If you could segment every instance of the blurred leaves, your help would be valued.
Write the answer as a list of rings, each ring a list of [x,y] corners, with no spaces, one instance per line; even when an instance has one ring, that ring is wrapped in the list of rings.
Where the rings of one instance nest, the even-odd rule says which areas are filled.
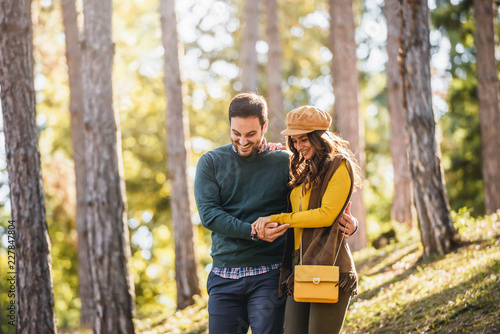
[[[442,33],[442,38],[448,40],[450,46],[449,57],[450,61],[447,70],[450,83],[450,88],[446,98],[449,110],[442,117],[440,121],[441,131],[441,145],[447,192],[451,208],[456,211],[465,206],[470,208],[475,216],[484,214],[484,192],[482,180],[481,141],[478,105],[474,39],[475,25],[472,4],[472,0],[467,0],[454,4],[442,1],[437,2],[437,8],[431,12],[431,23]]]

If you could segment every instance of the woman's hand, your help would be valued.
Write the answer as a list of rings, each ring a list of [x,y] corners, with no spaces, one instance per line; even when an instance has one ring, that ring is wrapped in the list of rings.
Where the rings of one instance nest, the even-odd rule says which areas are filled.
[[[351,215],[351,209],[350,211],[351,203],[352,202],[349,202],[344,212],[338,222],[339,222],[339,227],[341,232],[343,232],[346,239],[357,231],[359,223],[358,222],[356,218]]]

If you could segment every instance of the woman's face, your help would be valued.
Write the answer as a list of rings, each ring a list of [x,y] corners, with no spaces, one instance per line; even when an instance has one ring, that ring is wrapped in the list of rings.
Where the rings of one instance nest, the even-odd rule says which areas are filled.
[[[302,134],[298,135],[292,135],[291,138],[293,144],[296,150],[307,160],[308,160],[312,159],[315,153],[315,150],[311,143],[310,144],[309,138],[307,134]]]

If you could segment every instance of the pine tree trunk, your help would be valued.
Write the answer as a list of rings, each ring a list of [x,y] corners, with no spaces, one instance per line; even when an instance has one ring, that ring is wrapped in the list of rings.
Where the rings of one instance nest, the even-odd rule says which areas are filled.
[[[388,107],[390,114],[390,129],[391,131],[390,144],[394,173],[394,190],[393,201],[391,211],[391,220],[397,221],[412,226],[413,221],[412,216],[412,194],[411,177],[408,160],[408,138],[406,130],[406,111],[404,107],[403,100],[402,80],[398,61],[401,33],[401,21],[399,0],[385,0],[385,12],[388,33],[387,40],[387,51],[388,55],[387,68],[387,95]]]
[[[84,109],[84,99],[81,52],[79,44],[79,32],[77,22],[77,13],[75,4],[75,0],[61,0],[62,12],[66,46],[66,58],[68,70],[70,93],[71,130],[75,168],[76,190],[76,211],[77,215],[76,219],[78,235],[78,251],[79,293],[81,302],[80,319],[80,326],[86,327],[91,325],[92,315],[92,293],[90,281],[90,272],[88,260],[88,234],[86,220],[86,183],[85,150]]]
[[[444,254],[456,247],[460,239],[453,225],[450,214],[450,209],[445,190],[443,174],[440,157],[440,149],[436,139],[435,120],[432,107],[430,78],[430,51],[427,1],[409,1],[401,0],[401,6],[403,35],[401,40],[402,58],[402,69],[404,96],[404,101],[407,112],[406,120],[409,139],[409,159],[414,191],[414,198],[425,257],[434,253]]]
[[[168,162],[170,173],[170,180],[172,188],[170,199],[174,229],[175,259],[177,295],[177,308],[182,309],[194,303],[193,296],[200,293],[197,271],[197,264],[194,250],[193,235],[193,226],[191,220],[191,210],[187,172],[189,146],[189,120],[184,110],[182,101],[183,91],[179,63],[179,58],[182,48],[178,41],[177,24],[175,9],[175,0],[161,0],[160,8],[162,31],[162,39],[165,52],[165,72],[164,81],[167,98],[167,108],[166,115],[167,120]]]
[[[2,279],[7,279],[15,275],[17,311],[17,333],[56,333],[51,268],[50,243],[47,229],[45,208],[36,123],[36,106],[33,76],[32,35],[31,18],[27,6],[29,1],[17,0],[5,0],[0,2],[0,81],[4,131],[12,213],[15,243],[15,268],[9,268],[9,273],[2,273]],[[9,274],[15,269],[16,274]]]
[[[283,96],[281,84],[282,80],[281,67],[281,49],[279,36],[278,19],[278,5],[277,0],[267,0],[266,5],[267,25],[266,30],[269,49],[268,52],[267,75],[268,81],[268,99],[267,97],[268,106],[270,141],[276,143],[283,142],[283,136],[279,133],[285,129],[285,116],[283,102]]]
[[[331,47],[333,56],[332,65],[333,88],[335,96],[334,112],[336,121],[335,128],[344,139],[349,141],[351,149],[355,154],[361,168],[364,172],[365,155],[364,150],[364,127],[363,120],[359,117],[358,104],[358,72],[356,62],[355,30],[352,0],[329,0],[330,5]],[[367,240],[366,231],[366,213],[363,201],[363,190],[357,190],[352,196],[352,214],[358,219],[359,225],[358,232],[348,240],[352,250],[356,251],[365,248]]]
[[[85,95],[85,109],[86,149],[85,154],[87,178],[87,219],[89,254],[94,307],[93,322],[94,333],[134,333],[134,326],[132,320],[134,309],[134,288],[129,271],[128,261],[130,257],[129,236],[127,223],[125,189],[121,156],[121,138],[116,115],[113,110],[111,77],[113,65],[114,46],[111,37],[111,0],[85,0],[84,5],[84,40],[82,45],[83,57],[83,80]]]
[[[243,16],[243,37],[240,55],[241,77],[242,91],[245,92],[250,91],[257,92],[258,88],[258,68],[256,47],[256,43],[258,39],[259,25],[259,4],[260,0],[246,0]]]
[[[477,69],[479,109],[481,130],[482,146],[482,167],[485,201],[485,210],[487,214],[491,214],[500,208],[500,118],[498,92],[499,87],[498,82],[495,54],[494,17],[493,1],[489,0],[474,0],[475,21],[481,24],[476,24],[475,44],[477,51],[476,65]]]
[[[30,18],[31,28],[29,33],[30,45],[29,45],[31,50],[30,51],[31,54],[30,59],[32,68],[34,69],[34,65],[33,48],[33,37],[32,18],[32,0],[25,0],[24,3],[25,8],[27,17]]]

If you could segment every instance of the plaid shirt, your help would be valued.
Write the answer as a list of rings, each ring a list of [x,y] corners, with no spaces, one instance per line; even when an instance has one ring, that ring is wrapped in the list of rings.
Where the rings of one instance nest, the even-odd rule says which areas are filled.
[[[281,264],[274,264],[266,266],[247,267],[233,268],[223,268],[215,267],[211,269],[215,274],[224,278],[235,279],[239,279],[243,277],[253,276],[263,274],[268,272],[272,270],[280,268]]]
[[[263,274],[280,267],[280,263],[262,266],[248,267],[231,268],[217,267],[212,268],[213,273],[221,277],[231,279],[239,279],[243,277],[253,276]],[[267,142],[264,137],[262,143],[257,150],[257,154],[262,153],[267,147]],[[233,145],[232,147],[234,152],[238,154],[236,147]]]

